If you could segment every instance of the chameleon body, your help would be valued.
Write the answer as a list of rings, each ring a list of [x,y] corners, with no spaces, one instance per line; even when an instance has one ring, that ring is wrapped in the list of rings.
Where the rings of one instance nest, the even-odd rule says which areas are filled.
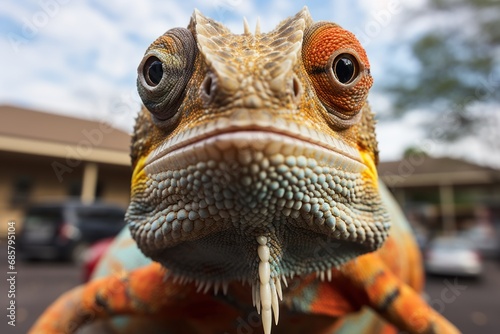
[[[34,325],[32,333],[60,333],[74,330],[85,323],[120,315],[131,315],[123,332],[154,330],[178,333],[270,332],[275,321],[274,333],[340,333],[356,320],[370,332],[394,333],[396,328],[413,333],[457,333],[456,329],[430,307],[419,295],[422,288],[421,264],[415,244],[405,225],[391,220],[381,197],[383,190],[377,180],[378,149],[374,131],[374,117],[366,101],[372,82],[368,60],[364,50],[352,34],[332,22],[313,22],[306,8],[295,16],[283,21],[271,33],[250,32],[247,23],[243,35],[232,34],[227,28],[195,11],[188,27],[170,29],[149,47],[138,69],[138,88],[145,107],[138,116],[132,141],[132,177],[131,200],[126,217],[132,237],[141,251],[155,262],[139,269],[98,279],[63,295]]]

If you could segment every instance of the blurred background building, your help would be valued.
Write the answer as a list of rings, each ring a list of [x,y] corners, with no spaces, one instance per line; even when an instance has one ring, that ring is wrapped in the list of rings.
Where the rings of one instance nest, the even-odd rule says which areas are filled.
[[[0,217],[5,220],[15,220],[21,229],[23,211],[30,203],[76,199],[86,203],[101,201],[117,204],[124,207],[128,204],[131,171],[129,155],[130,135],[122,131],[114,128],[105,123],[80,119],[4,105],[0,107],[2,118],[0,125]],[[2,224],[1,236],[5,235],[6,224]]]
[[[413,227],[422,246],[428,241],[440,236],[462,236],[472,242],[487,256],[497,256],[500,243],[497,236],[500,231],[500,170],[452,158],[433,158],[419,152],[419,154],[410,154],[401,160],[379,163],[379,175],[391,191],[401,206]]]

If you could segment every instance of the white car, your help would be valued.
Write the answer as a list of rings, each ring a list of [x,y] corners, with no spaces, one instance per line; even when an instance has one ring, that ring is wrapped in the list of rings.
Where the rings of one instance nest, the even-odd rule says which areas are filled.
[[[500,246],[499,241],[493,228],[486,225],[478,225],[461,233],[460,236],[467,240],[472,244],[475,245],[475,249],[485,258],[494,258],[499,255],[500,250]]]
[[[478,251],[466,240],[462,238],[452,237],[439,237],[430,242],[425,253],[425,267],[427,273],[443,275],[453,275],[479,277],[483,270],[482,260]]]

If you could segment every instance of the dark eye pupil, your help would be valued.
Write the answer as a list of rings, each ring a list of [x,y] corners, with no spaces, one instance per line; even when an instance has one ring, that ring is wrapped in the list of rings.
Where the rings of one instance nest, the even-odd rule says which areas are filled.
[[[337,78],[340,82],[344,84],[348,83],[353,79],[355,72],[355,66],[353,61],[351,58],[344,56],[341,55],[334,63],[334,73]]]
[[[150,63],[148,68],[147,69],[148,78],[155,86],[159,84],[163,76],[163,69],[161,61],[157,60],[155,60]]]

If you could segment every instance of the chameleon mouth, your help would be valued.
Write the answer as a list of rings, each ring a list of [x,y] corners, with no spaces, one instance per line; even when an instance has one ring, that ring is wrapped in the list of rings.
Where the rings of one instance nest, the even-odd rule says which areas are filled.
[[[295,145],[302,146],[309,144],[311,153],[315,150],[322,155],[337,153],[339,157],[363,164],[358,150],[340,139],[333,136],[328,136],[321,132],[290,120],[285,120],[271,116],[265,111],[250,111],[246,109],[240,109],[232,112],[230,116],[217,118],[217,121],[211,122],[185,130],[181,133],[165,140],[149,154],[146,163],[148,165],[169,155],[176,154],[176,151],[199,147],[198,143],[203,143],[207,146],[215,144],[223,150],[224,142],[230,143],[232,139],[238,147],[244,147],[246,142],[252,143],[256,139],[276,140],[275,145],[269,147],[266,142],[256,148],[261,149],[267,145],[267,154],[279,153],[281,141],[293,140]],[[267,135],[275,135],[273,138],[262,138]],[[216,153],[214,158],[220,157]]]
[[[180,140],[174,145],[162,145],[150,154],[146,163],[145,170],[148,174],[155,174],[173,168],[182,168],[189,164],[195,163],[200,161],[223,160],[230,163],[235,157],[240,164],[253,158],[244,155],[250,149],[260,151],[267,157],[279,154],[300,157],[297,162],[301,168],[306,166],[307,157],[312,158],[322,165],[327,165],[337,169],[354,173],[361,173],[366,167],[360,160],[359,153],[341,141],[333,138],[328,141],[328,145],[316,143],[282,133],[258,130],[238,130],[212,133],[201,138],[191,138],[185,141]],[[232,148],[241,153],[234,157],[229,153],[225,154]]]

